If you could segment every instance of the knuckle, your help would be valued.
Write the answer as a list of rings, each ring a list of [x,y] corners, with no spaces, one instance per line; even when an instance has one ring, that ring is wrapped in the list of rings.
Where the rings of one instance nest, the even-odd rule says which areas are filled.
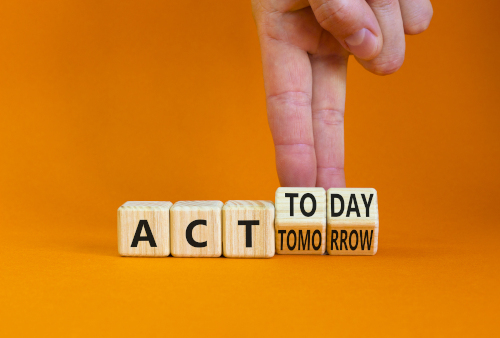
[[[329,175],[343,175],[345,170],[343,166],[330,166],[324,167],[318,166],[318,171],[321,171]]]
[[[321,122],[322,124],[332,126],[336,126],[343,125],[344,121],[344,112],[336,109],[320,109],[322,110],[317,110],[313,111],[313,118]]]
[[[283,105],[298,106],[310,106],[312,98],[310,94],[302,91],[286,91],[281,93],[270,95],[268,97],[268,101],[274,101],[279,104]]]
[[[310,143],[306,142],[301,142],[300,140],[284,141],[281,142],[277,140],[275,142],[275,147],[278,148],[282,148],[287,150],[288,152],[292,152],[297,154],[300,153],[302,154],[307,153],[313,153],[314,151],[314,145],[311,141]]]
[[[348,1],[338,1],[334,2],[326,1],[322,4],[314,11],[318,22],[322,27],[331,25],[340,22],[345,21],[347,17],[351,15],[349,3]]]
[[[385,8],[394,6],[398,1],[399,0],[367,0],[366,2],[373,8]]]

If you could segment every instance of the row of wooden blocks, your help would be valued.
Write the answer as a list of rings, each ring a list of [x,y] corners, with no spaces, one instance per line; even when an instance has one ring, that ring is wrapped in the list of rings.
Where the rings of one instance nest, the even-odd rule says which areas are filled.
[[[118,251],[121,256],[152,256],[161,257],[171,255],[177,257],[219,257],[222,253],[225,257],[246,258],[270,258],[276,254],[322,254],[326,252],[330,255],[373,255],[377,252],[379,222],[377,193],[375,189],[366,188],[331,188],[327,192],[322,188],[282,188],[277,188],[274,206],[271,201],[254,201],[232,200],[224,204],[220,201],[180,201],[173,204],[169,202],[127,202],[118,209]]]

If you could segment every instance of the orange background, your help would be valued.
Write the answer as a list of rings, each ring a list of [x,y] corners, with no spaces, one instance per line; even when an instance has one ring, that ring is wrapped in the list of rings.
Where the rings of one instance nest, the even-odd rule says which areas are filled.
[[[86,1],[2,1],[0,5],[0,159],[0,211],[2,216],[0,258],[0,335],[81,336],[109,335],[162,336],[175,333],[190,336],[232,335],[317,336],[391,335],[408,336],[467,334],[476,336],[497,333],[500,307],[498,243],[500,239],[499,212],[500,165],[499,62],[499,1],[434,1],[434,20],[425,34],[407,38],[406,63],[397,74],[382,78],[371,74],[350,59],[346,113],[346,173],[348,187],[375,187],[379,193],[380,229],[379,251],[375,257],[277,256],[269,260],[120,258],[117,254],[116,209],[127,200],[272,199],[279,184],[275,170],[273,142],[267,124],[259,45],[249,1]]]

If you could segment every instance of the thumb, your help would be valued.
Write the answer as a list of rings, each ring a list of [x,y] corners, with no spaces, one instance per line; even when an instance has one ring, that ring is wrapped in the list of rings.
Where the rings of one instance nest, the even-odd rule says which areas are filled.
[[[314,13],[317,20],[322,27],[333,35],[345,49],[349,51],[357,57],[364,60],[370,60],[376,57],[380,52],[382,48],[383,40],[382,33],[375,15],[365,0],[309,0],[310,5]]]

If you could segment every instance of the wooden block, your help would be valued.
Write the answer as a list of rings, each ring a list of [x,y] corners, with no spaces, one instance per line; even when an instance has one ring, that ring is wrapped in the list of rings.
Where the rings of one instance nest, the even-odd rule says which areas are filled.
[[[322,188],[286,188],[282,187],[277,189],[275,200],[276,213],[275,222],[276,252],[279,254],[322,254],[325,252],[326,238],[326,191]]]
[[[378,242],[379,222],[377,193],[375,189],[369,188],[330,188],[327,193],[327,250],[329,255],[372,255],[376,254],[378,247]]]
[[[129,201],[118,208],[118,251],[121,256],[150,256],[155,257],[168,256],[170,253],[170,239],[169,212],[172,202],[134,201]]]
[[[226,203],[222,209],[223,249],[223,253],[225,257],[245,258],[269,258],[274,256],[275,252],[274,220],[275,214],[275,209],[272,202],[258,200],[254,201],[242,200],[231,200]]]
[[[170,211],[171,221],[171,249],[173,257],[220,257],[222,252],[221,215],[221,211],[223,204],[221,201],[179,201],[172,206]]]

